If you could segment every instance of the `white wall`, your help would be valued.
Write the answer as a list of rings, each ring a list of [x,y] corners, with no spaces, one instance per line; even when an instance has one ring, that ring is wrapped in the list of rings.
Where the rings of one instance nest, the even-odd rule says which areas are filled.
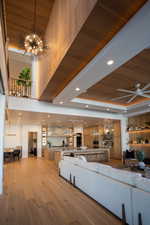
[[[2,194],[3,188],[3,156],[4,140],[4,129],[5,113],[5,96],[0,94],[0,194]]]
[[[23,158],[27,158],[28,156],[28,133],[31,132],[37,132],[37,153],[38,157],[41,157],[42,146],[42,142],[41,127],[40,125],[33,125],[23,124],[25,125],[17,124],[18,125],[10,124],[6,124],[5,129],[5,136],[4,147],[7,148],[13,148],[17,146],[22,146],[22,156]]]
[[[22,70],[23,68],[27,67],[31,69],[31,65],[32,59],[30,56],[15,52],[16,51],[10,51],[9,49],[8,53],[9,57],[9,69],[10,77],[18,78],[18,76]]]
[[[23,128],[19,125],[13,125],[6,123],[5,126],[5,136],[4,138],[5,148],[13,148],[17,146],[21,146],[21,133],[22,129],[20,128]]]
[[[9,63],[10,76],[14,78],[18,78],[19,75],[22,70],[26,67],[27,67],[31,69],[31,65],[28,63],[24,63],[20,61],[18,61],[14,59],[10,58]]]

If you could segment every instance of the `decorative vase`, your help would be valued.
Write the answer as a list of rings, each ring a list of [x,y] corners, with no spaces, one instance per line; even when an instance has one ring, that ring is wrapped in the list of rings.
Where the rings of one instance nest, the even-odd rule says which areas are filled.
[[[143,162],[139,162],[138,165],[140,169],[145,169],[145,163]]]

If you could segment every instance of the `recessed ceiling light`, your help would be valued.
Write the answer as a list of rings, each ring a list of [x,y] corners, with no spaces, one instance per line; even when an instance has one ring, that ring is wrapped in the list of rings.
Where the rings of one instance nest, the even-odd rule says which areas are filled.
[[[90,106],[86,105],[84,106],[87,108]]]
[[[63,101],[58,102],[61,104],[63,104]]]
[[[109,60],[108,62],[107,60],[107,65],[109,65],[109,66],[113,64],[114,64],[114,60]]]
[[[78,88],[75,88],[76,91],[80,91],[80,88],[76,87]]]

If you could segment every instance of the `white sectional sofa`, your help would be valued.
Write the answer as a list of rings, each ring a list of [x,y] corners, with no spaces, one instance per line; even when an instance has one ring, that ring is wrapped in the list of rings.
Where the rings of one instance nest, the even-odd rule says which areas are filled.
[[[69,181],[71,177],[73,184],[73,179],[75,176],[75,185],[84,192],[99,203],[109,210],[114,214],[120,218],[122,218],[122,203],[125,207],[126,218],[128,225],[138,225],[138,214],[141,213],[143,222],[144,225],[150,225],[150,180],[145,178],[141,177],[141,174],[126,171],[113,168],[109,166],[103,164],[97,163],[86,162],[80,159],[71,157],[64,157],[59,163],[60,175]]]

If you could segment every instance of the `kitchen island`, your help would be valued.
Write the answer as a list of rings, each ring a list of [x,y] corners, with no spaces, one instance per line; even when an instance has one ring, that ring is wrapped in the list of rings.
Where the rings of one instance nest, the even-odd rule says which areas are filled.
[[[89,149],[83,150],[78,150],[74,149],[66,150],[60,147],[61,148],[46,148],[44,151],[44,157],[50,160],[55,160],[57,166],[60,159],[61,160],[63,157],[64,156],[71,156],[75,157],[84,156],[88,162],[108,162],[110,159],[110,149],[108,148]]]

